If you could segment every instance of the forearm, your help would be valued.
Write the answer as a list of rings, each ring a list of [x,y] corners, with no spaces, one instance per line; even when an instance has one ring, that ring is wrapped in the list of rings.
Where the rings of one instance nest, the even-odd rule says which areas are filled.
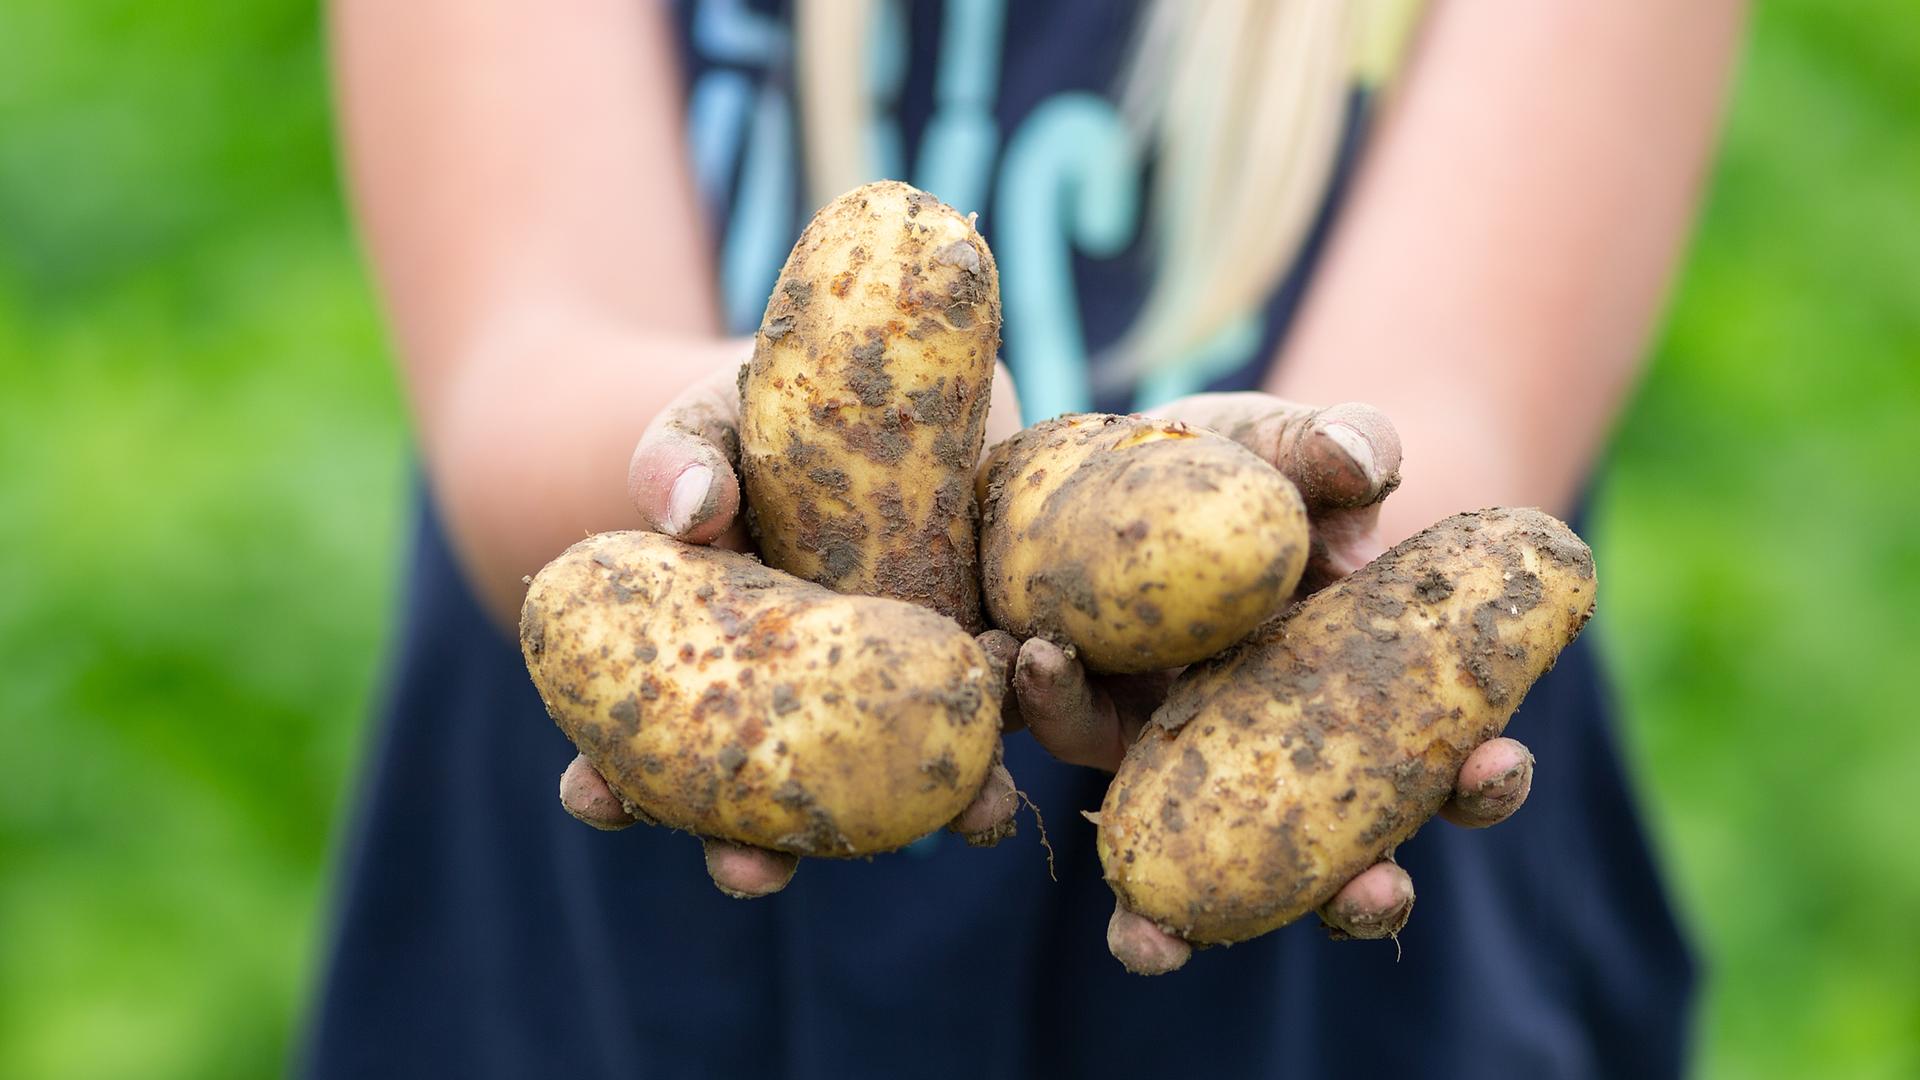
[[[746,340],[588,333],[539,341],[502,340],[466,365],[421,433],[423,456],[435,497],[472,587],[498,621],[510,626],[524,591],[522,579],[589,532],[637,527],[638,521],[626,494],[625,473],[639,435],[676,394],[719,368],[737,368],[751,349]]]
[[[1505,3],[1444,1],[1437,5],[1362,171],[1322,271],[1269,389],[1294,401],[1370,401],[1392,417],[1404,442],[1404,485],[1383,513],[1386,538],[1394,541],[1455,510],[1496,504],[1537,505],[1564,515],[1576,498],[1640,364],[1708,166],[1743,7],[1737,0]]]
[[[335,1],[331,11],[334,67],[350,191],[389,323],[432,487],[470,578],[494,614],[510,618],[525,575],[585,531],[633,524],[623,496],[622,469],[645,423],[681,388],[744,353],[720,336],[707,245],[684,157],[679,85],[664,17],[658,7],[615,0],[584,0],[561,15],[530,0]]]

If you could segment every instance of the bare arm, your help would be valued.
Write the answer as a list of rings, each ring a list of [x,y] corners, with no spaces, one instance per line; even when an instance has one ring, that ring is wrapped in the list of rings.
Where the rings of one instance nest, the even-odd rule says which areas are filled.
[[[1270,391],[1297,401],[1366,400],[1392,417],[1405,447],[1404,486],[1383,508],[1382,539],[1389,544],[1454,511],[1494,504],[1537,505],[1564,515],[1576,498],[1638,368],[1709,163],[1741,24],[1741,0],[1486,3],[1439,0],[1366,164]]]
[[[743,360],[746,346],[721,337],[708,251],[683,150],[680,90],[665,16],[660,6],[616,0],[583,0],[560,14],[531,0],[335,0],[331,12],[335,76],[351,192],[393,332],[432,486],[471,581],[496,616],[509,622],[522,594],[521,579],[585,532],[634,524],[634,508],[622,498],[621,470],[642,430],[678,392],[718,367]]]
[[[499,622],[511,625],[525,590],[520,581],[586,532],[647,526],[694,543],[742,544],[738,485],[724,451],[737,409],[732,373],[752,346],[719,333],[717,296],[681,131],[682,97],[663,6],[620,0],[583,0],[559,12],[527,0],[333,0],[331,18],[339,107],[355,208],[387,309],[435,496],[473,587]],[[796,865],[791,856],[708,840],[706,864],[718,887],[737,897],[782,888]],[[582,756],[565,770],[561,801],[575,816],[606,829],[634,823],[603,779]],[[999,767],[954,828],[992,836],[1013,811],[1012,781]],[[1009,391],[996,386],[997,412],[1017,416]]]
[[[1281,463],[1317,439],[1340,467],[1325,475],[1352,480],[1353,510],[1327,508],[1315,529],[1327,543],[1325,575],[1348,573],[1389,544],[1455,511],[1496,504],[1535,505],[1566,514],[1638,369],[1709,158],[1740,24],[1740,0],[1494,3],[1489,0],[1437,0],[1416,58],[1389,112],[1269,391],[1292,401],[1366,400],[1394,419],[1346,406],[1291,420],[1255,395],[1204,395],[1175,405],[1194,416],[1240,421],[1239,438]],[[1519,807],[1531,787],[1533,758],[1523,745],[1504,737],[1481,745],[1465,763],[1443,816],[1470,827],[1496,823]],[[1406,921],[1415,893],[1405,870],[1386,860],[1349,881],[1321,912],[1337,932],[1364,938],[1393,933]],[[1109,926],[1109,947],[1131,970],[1158,973],[1184,964],[1190,948],[1145,919],[1118,907]],[[1139,719],[1110,698],[1092,729],[1110,746],[1125,746]],[[1048,704],[1080,692],[1084,679],[1055,677],[1060,686],[1022,687]],[[1395,469],[1406,482],[1384,503],[1359,497],[1391,489]],[[1030,719],[1037,736],[1069,726]],[[1073,718],[1098,710],[1055,706],[1054,712]]]

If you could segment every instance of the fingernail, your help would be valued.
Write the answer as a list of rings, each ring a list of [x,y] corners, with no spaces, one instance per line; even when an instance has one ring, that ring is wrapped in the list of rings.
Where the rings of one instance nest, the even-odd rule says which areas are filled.
[[[1107,940],[1110,952],[1130,973],[1138,975],[1164,975],[1183,966],[1191,955],[1192,945],[1162,930],[1141,916],[1116,908],[1107,928]]]
[[[797,866],[797,859],[789,854],[755,849],[725,841],[708,840],[703,846],[706,868],[717,889],[735,899],[752,899],[778,892],[789,883]]]
[[[1363,907],[1351,900],[1340,898],[1325,915],[1324,920],[1338,936],[1362,940],[1375,940],[1398,933],[1408,922],[1415,900],[1410,884],[1400,894],[1392,907],[1383,910]]]
[[[1327,424],[1321,428],[1323,434],[1342,449],[1361,470],[1369,491],[1377,490],[1381,481],[1378,465],[1372,443],[1356,429],[1348,424],[1335,422]]]
[[[1415,895],[1409,890],[1396,908],[1384,915],[1379,924],[1390,934],[1398,934],[1408,923],[1415,901]]]
[[[676,479],[670,493],[667,518],[663,525],[666,533],[677,537],[685,534],[695,523],[695,519],[706,501],[713,483],[713,471],[709,466],[697,464],[686,468]]]
[[[1481,784],[1475,794],[1494,802],[1504,801],[1516,793],[1524,776],[1532,764],[1531,759],[1517,764]]]
[[[1523,800],[1530,789],[1533,759],[1530,753],[1526,759],[1508,770],[1489,779],[1472,792],[1465,806],[1469,813],[1480,818],[1497,820],[1511,813],[1513,807]]]

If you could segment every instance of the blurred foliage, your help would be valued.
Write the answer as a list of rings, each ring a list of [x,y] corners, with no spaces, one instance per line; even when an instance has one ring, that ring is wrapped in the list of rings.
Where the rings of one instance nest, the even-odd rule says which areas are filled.
[[[0,655],[0,731],[0,1077],[253,1077],[278,1070],[315,970],[332,836],[377,683],[400,550],[408,468],[402,414],[335,188],[317,13],[286,0],[164,5],[13,0],[0,10]],[[1612,453],[1595,510],[1607,629],[1656,836],[1711,968],[1700,1063],[1709,1077],[1920,1076],[1920,818],[1907,774],[1920,760],[1909,664],[1920,654],[1920,487],[1910,475],[1920,444],[1920,137],[1920,24],[1899,0],[1831,6],[1796,0],[1763,5],[1707,214],[1653,369]]]
[[[1708,208],[1652,372],[1617,438],[1596,511],[1604,632],[1667,867],[1710,967],[1701,1071],[1713,1077],[1920,1077],[1920,807],[1911,773],[1920,765],[1920,713],[1913,684],[1920,642],[1920,486],[1911,475],[1920,440],[1920,24],[1907,4],[1756,4],[1757,23]]]
[[[227,2],[173,5],[12,0],[0,7],[0,656],[0,726],[0,1077],[258,1077],[279,1071],[317,951],[328,846],[377,675],[398,560],[407,473],[403,424],[368,291],[336,197],[317,14],[299,4]]]

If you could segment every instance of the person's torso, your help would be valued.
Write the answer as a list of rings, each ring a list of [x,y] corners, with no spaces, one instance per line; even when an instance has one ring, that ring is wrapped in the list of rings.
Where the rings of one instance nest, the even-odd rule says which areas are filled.
[[[864,42],[850,43],[841,61],[860,70],[866,176],[908,181],[978,219],[999,266],[1004,315],[1003,352],[1029,420],[1076,411],[1137,411],[1189,392],[1259,387],[1302,295],[1363,135],[1369,95],[1357,84],[1346,106],[1345,136],[1334,169],[1314,196],[1321,209],[1285,273],[1257,303],[1178,356],[1159,358],[1148,378],[1118,382],[1094,377],[1141,312],[1153,271],[1151,143],[1130,129],[1116,100],[1141,5],[1093,0],[1041,3],[885,1],[874,3]],[[806,188],[804,112],[794,74],[799,60],[789,1],[693,0],[675,5],[685,79],[690,158],[717,245],[718,286],[728,331],[743,334],[756,328],[785,254],[823,196]]]
[[[1053,761],[1023,734],[1007,738],[1008,767],[1044,818],[1051,855],[1031,814],[998,848],[976,851],[947,833],[874,860],[806,860],[782,894],[740,903],[713,889],[692,838],[649,827],[599,834],[561,813],[553,788],[573,750],[546,717],[513,641],[488,621],[463,579],[429,497],[423,499],[387,713],[348,840],[333,946],[304,1069],[319,1076],[996,1077],[1479,1075],[1490,1067],[1528,1077],[1664,1076],[1679,1069],[1691,972],[1645,850],[1609,735],[1593,655],[1584,638],[1530,694],[1509,729],[1538,755],[1539,784],[1515,820],[1482,834],[1433,825],[1399,848],[1420,898],[1400,943],[1331,943],[1310,918],[1235,948],[1200,951],[1181,972],[1149,980],[1128,975],[1107,953],[1103,933],[1112,904],[1083,811],[1098,808],[1107,777]],[[1161,383],[1102,399],[1088,393],[1090,364],[1137,315],[1148,277],[1146,163],[1116,155],[1110,91],[1132,29],[1132,5],[953,0],[873,5],[886,24],[866,70],[879,108],[872,141],[885,169],[981,215],[1008,296],[1005,348],[1034,416],[1093,406],[1118,410],[1193,388],[1256,386],[1302,290],[1323,227],[1238,338]],[[783,257],[812,209],[801,187],[787,13],[740,0],[689,0],[674,8],[685,51],[692,157],[708,207],[730,328],[752,329]]]

